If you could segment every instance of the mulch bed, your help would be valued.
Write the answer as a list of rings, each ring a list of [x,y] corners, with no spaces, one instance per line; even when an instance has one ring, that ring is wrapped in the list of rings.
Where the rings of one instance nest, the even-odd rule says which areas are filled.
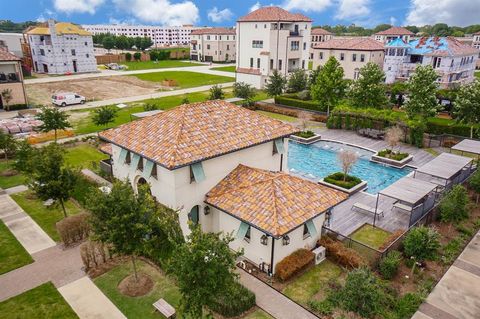
[[[131,297],[136,297],[143,296],[147,294],[153,289],[154,283],[150,276],[143,273],[138,273],[136,279],[134,273],[126,277],[120,282],[118,286],[118,290],[124,295]]]

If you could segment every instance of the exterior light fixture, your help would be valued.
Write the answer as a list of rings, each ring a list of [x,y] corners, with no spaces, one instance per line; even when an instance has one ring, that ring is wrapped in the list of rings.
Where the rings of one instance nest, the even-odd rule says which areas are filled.
[[[290,244],[290,239],[288,235],[284,235],[286,236],[283,236],[282,240],[282,244],[285,246]]]
[[[261,244],[266,245],[268,245],[268,238],[265,234],[263,235],[262,235],[260,240]]]
[[[204,215],[209,215],[210,213],[210,206],[205,206],[204,209]]]

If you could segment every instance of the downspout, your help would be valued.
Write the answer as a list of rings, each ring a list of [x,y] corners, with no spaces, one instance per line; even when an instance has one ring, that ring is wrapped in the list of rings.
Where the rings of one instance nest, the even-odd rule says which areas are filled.
[[[274,257],[275,238],[272,235],[271,239],[272,237],[272,244],[271,253],[270,270],[270,274],[272,277],[273,273]]]
[[[277,46],[276,51],[276,68],[278,71],[279,67],[279,54],[278,56],[279,50],[279,37],[280,25],[280,21],[277,21],[277,43],[276,48]]]

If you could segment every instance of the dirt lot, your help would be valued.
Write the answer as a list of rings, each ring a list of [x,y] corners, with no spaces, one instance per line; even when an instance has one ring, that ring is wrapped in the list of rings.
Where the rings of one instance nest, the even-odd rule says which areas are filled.
[[[51,103],[51,95],[58,92],[74,92],[86,97],[88,101],[95,100],[103,100],[115,98],[147,94],[153,93],[162,88],[160,85],[149,81],[144,81],[132,76],[113,76],[109,77],[94,78],[37,84],[27,84],[26,89],[29,100],[32,104],[43,105],[47,105]]]

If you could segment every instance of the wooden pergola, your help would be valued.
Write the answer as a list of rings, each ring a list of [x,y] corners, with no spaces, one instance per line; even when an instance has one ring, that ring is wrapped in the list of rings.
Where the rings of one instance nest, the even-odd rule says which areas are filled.
[[[477,156],[477,160],[480,160],[480,141],[477,140],[465,139],[463,140],[452,147],[451,146],[451,150],[459,151],[463,155],[464,153],[468,153],[473,154]]]

